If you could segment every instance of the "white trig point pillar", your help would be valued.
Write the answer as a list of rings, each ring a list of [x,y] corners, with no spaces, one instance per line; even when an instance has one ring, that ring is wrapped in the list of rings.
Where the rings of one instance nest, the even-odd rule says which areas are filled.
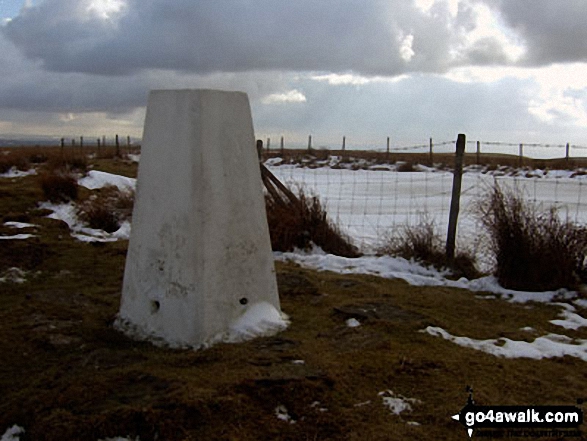
[[[221,340],[233,341],[283,329],[287,323],[281,313],[266,216],[260,171],[256,150],[249,102],[246,93],[209,90],[159,90],[150,92],[146,116],[131,234],[125,270],[121,304],[116,326],[137,337],[150,339],[173,346],[198,348]]]

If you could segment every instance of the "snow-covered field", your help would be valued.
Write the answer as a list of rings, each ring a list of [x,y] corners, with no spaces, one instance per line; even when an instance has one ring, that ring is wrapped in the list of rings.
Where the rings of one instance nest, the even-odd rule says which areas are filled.
[[[453,176],[451,172],[417,166],[418,172],[398,172],[385,170],[380,166],[375,170],[364,170],[334,169],[329,167],[311,168],[288,165],[275,166],[273,161],[268,164],[271,171],[282,181],[294,187],[301,186],[308,192],[319,195],[332,219],[349,234],[363,251],[368,252],[378,245],[388,232],[398,225],[418,223],[423,214],[434,220],[440,234],[446,234],[451,200]],[[473,203],[483,198],[496,180],[503,187],[518,187],[529,201],[534,201],[544,209],[555,205],[563,218],[580,223],[587,223],[587,175],[571,177],[573,172],[533,170],[528,178],[523,174],[508,177],[502,173],[482,174],[479,169],[472,167],[466,170],[463,177],[457,240],[461,244],[474,245],[482,230],[474,214]]]

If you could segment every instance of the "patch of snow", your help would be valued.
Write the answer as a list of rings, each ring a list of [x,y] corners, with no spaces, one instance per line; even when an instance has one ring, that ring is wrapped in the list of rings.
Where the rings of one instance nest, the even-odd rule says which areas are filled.
[[[19,170],[15,167],[12,167],[10,170],[2,174],[0,174],[0,178],[18,178],[32,175],[36,175],[37,173],[35,169],[31,169],[27,171],[23,171]]]
[[[587,299],[577,299],[573,301],[574,304],[578,306],[583,308],[587,308]]]
[[[26,282],[25,277],[27,273],[24,271],[16,267],[13,267],[8,269],[4,272],[0,278],[0,283],[5,283],[9,282],[14,283],[22,283]]]
[[[393,414],[398,415],[403,412],[413,410],[410,403],[414,404],[419,402],[418,400],[411,398],[407,398],[401,395],[395,395],[391,390],[388,390],[377,393],[382,398],[384,406],[388,407]]]
[[[23,240],[31,238],[36,236],[32,234],[16,234],[18,235],[4,236],[0,236],[0,240]]]
[[[568,355],[587,361],[587,340],[578,340],[574,341],[569,337],[563,335],[551,334],[536,338],[533,342],[520,341],[516,341],[505,338],[481,340],[478,340],[467,337],[453,336],[441,328],[429,326],[422,331],[437,337],[441,337],[458,345],[469,348],[485,352],[498,357],[511,358],[526,358],[537,359],[558,357],[562,357]]]
[[[27,223],[11,221],[7,222],[3,224],[8,227],[20,229],[25,228],[31,228],[38,227],[38,225]]]
[[[128,154],[127,156],[131,161],[136,162],[140,162],[140,154]]]
[[[488,276],[473,280],[462,278],[458,280],[450,280],[446,278],[448,271],[439,271],[430,267],[425,267],[415,262],[398,257],[384,256],[365,256],[357,258],[349,258],[327,254],[300,254],[295,253],[274,253],[275,259],[281,261],[290,261],[298,264],[303,267],[323,271],[330,271],[342,274],[367,274],[392,279],[401,279],[415,286],[443,286],[455,288],[467,289],[476,292],[487,292],[496,294],[511,302],[524,303],[529,301],[542,302],[551,302],[555,299],[573,299],[577,293],[563,290],[540,292],[529,292],[509,290],[501,287],[494,276]],[[496,298],[492,296],[488,298]]]
[[[277,418],[283,421],[287,422],[291,424],[295,424],[296,422],[289,414],[287,409],[284,405],[280,405],[275,408],[275,414]]]
[[[300,365],[304,365],[305,364],[305,360],[294,360],[293,359],[292,364]]]
[[[354,407],[361,407],[371,404],[371,400],[369,400],[367,401],[355,404],[354,403]]]
[[[264,165],[269,166],[275,166],[280,164],[283,162],[283,158],[279,157],[273,157],[275,158],[270,158],[265,161],[264,164]]]
[[[20,439],[19,435],[25,433],[25,429],[17,425],[15,425],[8,429],[7,429],[0,439],[0,441],[19,441]]]
[[[551,323],[555,325],[560,326],[566,329],[571,329],[576,330],[582,327],[587,326],[587,320],[578,314],[574,313],[567,309],[561,312],[562,319],[550,320],[550,324]]]
[[[136,438],[124,437],[120,437],[108,438],[101,440],[97,440],[100,441],[140,441],[140,437],[137,436]]]
[[[529,332],[533,332],[536,330],[532,327],[528,326],[526,327],[520,328],[521,331]]]
[[[277,310],[274,306],[267,302],[261,302],[250,305],[245,311],[230,327],[228,332],[221,335],[219,340],[231,343],[239,342],[262,336],[271,336],[287,328],[289,324],[289,318],[283,313]]]
[[[414,426],[421,426],[421,423],[414,421],[409,421],[408,420],[407,425]]]
[[[106,186],[116,186],[119,190],[124,191],[134,190],[136,187],[136,179],[114,174],[95,170],[90,170],[86,176],[78,180],[78,184],[92,190],[102,188]]]
[[[59,204],[55,204],[48,202],[44,202],[40,204],[40,208],[53,211],[53,213],[46,217],[63,221],[70,227],[72,237],[83,242],[113,242],[122,239],[129,239],[131,226],[129,222],[123,222],[119,229],[113,233],[108,233],[102,230],[94,229],[86,227],[80,222],[77,216],[75,206],[71,203]]]
[[[352,327],[350,328],[358,327],[362,324],[356,319],[354,318],[350,318],[346,320],[346,323],[347,327]]]

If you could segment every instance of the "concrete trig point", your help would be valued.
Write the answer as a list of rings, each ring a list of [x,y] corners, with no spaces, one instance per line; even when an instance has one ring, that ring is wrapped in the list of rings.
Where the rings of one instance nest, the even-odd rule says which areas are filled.
[[[245,93],[208,90],[160,90],[151,92],[148,103],[138,177],[138,185],[133,215],[132,231],[126,263],[121,305],[117,326],[134,335],[161,341],[172,346],[200,347],[225,339],[244,315],[266,316],[268,326],[280,327],[280,307],[266,216],[261,179],[248,97]]]

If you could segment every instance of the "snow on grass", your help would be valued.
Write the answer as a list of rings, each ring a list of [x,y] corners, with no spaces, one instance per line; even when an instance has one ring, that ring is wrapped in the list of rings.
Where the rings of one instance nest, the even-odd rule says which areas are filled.
[[[38,227],[38,225],[27,223],[11,221],[3,223],[5,226],[18,229],[29,228],[33,228]]]
[[[350,318],[346,320],[346,323],[347,327],[352,327],[350,328],[358,327],[362,324],[356,319],[354,318]]]
[[[220,337],[222,341],[232,343],[239,342],[262,336],[271,336],[287,328],[289,321],[288,316],[277,310],[274,306],[267,302],[259,302],[249,306],[243,314],[230,326],[229,331]]]
[[[587,362],[587,340],[574,340],[567,336],[555,334],[550,334],[536,338],[533,342],[517,341],[502,337],[497,339],[478,340],[467,337],[458,336],[454,336],[443,329],[439,327],[429,326],[422,331],[433,336],[440,337],[452,342],[460,346],[475,349],[498,357],[511,358],[526,358],[537,359],[559,357],[567,355],[579,358]]]
[[[377,393],[382,399],[384,406],[388,408],[392,414],[399,415],[403,412],[412,410],[411,404],[415,404],[419,402],[419,400],[412,398],[407,398],[401,395],[395,394],[391,390],[388,390]]]
[[[568,329],[576,330],[582,327],[587,327],[587,319],[584,318],[567,308],[561,314],[563,319],[550,320],[550,323]],[[572,306],[564,304],[568,307]]]
[[[12,267],[3,272],[0,278],[0,283],[16,283],[20,284],[26,282],[25,275],[26,277],[27,273],[19,268],[15,267]]]
[[[576,296],[576,293],[563,290],[539,292],[527,292],[510,290],[501,287],[494,276],[488,276],[473,280],[462,278],[455,281],[446,278],[448,271],[440,271],[430,267],[425,267],[413,261],[409,261],[401,257],[381,256],[365,256],[357,258],[349,258],[325,254],[319,250],[314,254],[282,253],[274,253],[276,260],[283,261],[290,261],[298,264],[303,267],[323,271],[330,271],[342,274],[367,274],[392,279],[401,279],[415,286],[442,286],[465,289],[477,292],[487,292],[495,294],[509,301],[522,303],[530,301],[543,302],[551,302],[555,299],[565,298],[570,299]]]
[[[23,171],[19,170],[15,167],[12,167],[10,170],[2,174],[0,174],[0,178],[18,178],[32,175],[36,175],[37,173],[35,169],[31,169],[27,171]]]
[[[281,420],[290,424],[295,424],[296,422],[289,414],[287,408],[283,405],[278,405],[275,409],[274,411],[277,418]]]
[[[19,234],[15,235],[5,236],[0,236],[0,240],[23,240],[28,239],[32,237],[35,237],[35,235],[31,234]]]
[[[108,438],[101,440],[97,440],[100,441],[140,441],[140,438],[137,436],[136,438],[124,437],[118,437]]]
[[[56,204],[48,202],[44,202],[40,204],[40,208],[54,211],[48,217],[54,219],[60,220],[66,223],[70,228],[72,237],[83,242],[112,242],[121,239],[129,239],[131,226],[128,221],[123,222],[117,231],[110,233],[101,230],[89,228],[84,226],[77,217],[75,205],[72,203]]]
[[[15,425],[8,429],[7,429],[0,439],[0,441],[19,441],[20,439],[19,435],[20,435],[26,432],[25,431],[22,427]]]
[[[88,171],[88,175],[78,180],[78,184],[92,190],[101,188],[105,186],[116,186],[119,190],[124,191],[134,190],[136,187],[136,179],[96,170]]]

